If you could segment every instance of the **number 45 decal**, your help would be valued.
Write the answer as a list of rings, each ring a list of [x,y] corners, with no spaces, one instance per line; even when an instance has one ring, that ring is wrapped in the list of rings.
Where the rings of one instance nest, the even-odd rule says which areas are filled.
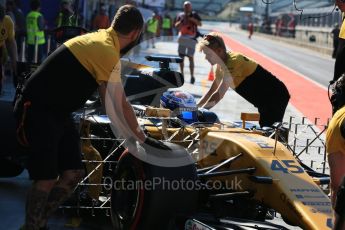
[[[303,173],[304,171],[302,167],[298,165],[297,164],[294,160],[284,160],[280,161],[284,164],[279,163],[281,162],[277,160],[273,160],[271,166],[271,170],[276,171],[281,171],[285,173]]]

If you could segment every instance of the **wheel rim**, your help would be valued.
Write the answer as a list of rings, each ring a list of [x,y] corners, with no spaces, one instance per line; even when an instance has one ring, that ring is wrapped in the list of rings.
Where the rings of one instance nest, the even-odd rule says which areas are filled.
[[[120,173],[115,177],[115,181],[120,181],[120,185],[114,185],[112,189],[111,202],[111,207],[113,223],[117,228],[122,229],[136,229],[140,216],[142,207],[143,195],[143,189],[137,186],[137,182],[142,180],[142,175],[139,167],[135,164],[125,164],[120,168],[123,170],[118,170]]]

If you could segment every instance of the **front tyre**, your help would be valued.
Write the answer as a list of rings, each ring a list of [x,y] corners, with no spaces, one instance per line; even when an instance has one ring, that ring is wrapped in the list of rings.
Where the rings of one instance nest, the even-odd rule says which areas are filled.
[[[111,203],[111,217],[114,229],[168,229],[177,217],[191,215],[196,208],[198,196],[196,186],[197,176],[195,166],[193,162],[184,166],[176,167],[161,167],[144,162],[138,159],[128,152],[124,152],[118,162],[112,186]],[[182,147],[169,143],[167,145],[172,149],[170,154],[189,154]],[[186,186],[187,182],[189,186]]]

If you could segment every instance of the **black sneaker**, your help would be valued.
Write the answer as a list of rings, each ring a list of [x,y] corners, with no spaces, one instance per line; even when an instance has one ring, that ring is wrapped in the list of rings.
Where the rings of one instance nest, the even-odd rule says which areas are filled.
[[[196,77],[192,76],[190,82],[192,84],[196,83],[195,82],[195,78]]]

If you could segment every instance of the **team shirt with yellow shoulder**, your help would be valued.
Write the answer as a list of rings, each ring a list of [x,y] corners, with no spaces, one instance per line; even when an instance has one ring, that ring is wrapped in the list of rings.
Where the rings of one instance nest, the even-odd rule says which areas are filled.
[[[0,22],[0,47],[3,47],[5,44],[6,40],[10,40],[14,39],[15,34],[14,29],[14,24],[11,18],[7,15],[6,14],[2,22]]]
[[[233,52],[227,52],[227,60],[225,64],[225,65],[227,69],[225,70],[219,65],[218,64],[215,73],[215,79],[219,81],[220,80],[224,78],[222,77],[231,77],[232,79],[232,83],[231,87],[233,88],[237,88],[246,78],[254,73],[258,65],[255,61],[239,53]],[[226,74],[228,70],[230,74]]]
[[[76,37],[64,43],[64,44],[73,54],[84,67],[90,72],[99,85],[103,81],[117,82],[121,82],[120,71],[121,68],[119,52],[119,43],[117,35],[113,28],[109,27],[111,28],[101,30],[81,36]]]
[[[345,153],[345,140],[343,136],[342,138],[341,131],[341,125],[345,118],[345,106],[344,106],[336,112],[332,118],[327,129],[326,138],[326,146],[328,155],[330,153],[341,152]]]
[[[58,114],[64,114],[66,115],[83,107],[85,103],[97,89],[102,82],[112,82],[121,83],[120,70],[121,72],[120,61],[120,48],[118,38],[116,32],[111,28],[98,31],[73,38],[66,42],[48,56],[36,71],[32,74],[27,83],[23,93],[24,99],[31,101],[32,106],[37,105],[46,109],[48,108]]]

